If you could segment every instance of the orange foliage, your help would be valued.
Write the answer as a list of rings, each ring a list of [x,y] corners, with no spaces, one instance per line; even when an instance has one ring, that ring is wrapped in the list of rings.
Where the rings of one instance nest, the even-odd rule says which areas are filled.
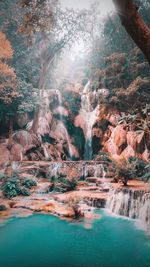
[[[7,77],[13,80],[16,78],[16,73],[15,75],[14,69],[7,64],[4,63],[0,63],[0,76],[3,77]]]
[[[68,176],[71,180],[71,178],[76,178],[77,176],[77,169],[75,168],[72,168],[70,171],[69,169]]]
[[[5,34],[1,32],[0,33],[0,60],[6,60],[11,59],[13,55],[13,51],[12,47],[10,43],[7,39]]]
[[[20,95],[18,91],[17,92],[16,81],[16,75],[14,69],[5,62],[12,58],[13,54],[13,50],[10,42],[6,38],[5,34],[1,32],[0,33],[0,100],[3,101],[4,104],[10,104],[12,103],[14,99],[18,98]]]

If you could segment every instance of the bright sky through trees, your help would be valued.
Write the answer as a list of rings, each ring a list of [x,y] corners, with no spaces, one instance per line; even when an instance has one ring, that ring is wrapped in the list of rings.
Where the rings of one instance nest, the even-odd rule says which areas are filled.
[[[95,2],[94,0],[74,0],[76,1],[70,0],[61,0],[62,5],[69,8],[78,8],[80,9],[85,8],[89,8],[91,4]],[[109,12],[113,10],[114,10],[114,6],[113,5],[112,0],[101,0],[97,1],[100,3],[100,11],[102,15],[103,16],[107,14]]]

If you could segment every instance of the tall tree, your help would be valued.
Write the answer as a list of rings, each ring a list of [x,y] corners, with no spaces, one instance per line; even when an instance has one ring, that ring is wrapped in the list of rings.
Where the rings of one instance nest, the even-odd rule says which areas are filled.
[[[135,2],[131,0],[113,0],[115,6],[118,14],[121,20],[122,25],[123,25],[128,33],[137,45],[142,51],[146,57],[148,61],[149,65],[150,63],[150,30],[149,26],[145,23],[142,17],[138,12],[139,8]]]
[[[11,148],[12,141],[13,123],[13,119],[17,105],[16,104],[20,96],[20,94],[17,89],[16,80],[16,75],[14,69],[8,64],[8,60],[12,59],[13,55],[13,50],[11,44],[7,38],[6,37],[4,33],[0,32],[0,114],[1,119],[6,118],[6,115],[9,119],[9,135],[8,148]]]

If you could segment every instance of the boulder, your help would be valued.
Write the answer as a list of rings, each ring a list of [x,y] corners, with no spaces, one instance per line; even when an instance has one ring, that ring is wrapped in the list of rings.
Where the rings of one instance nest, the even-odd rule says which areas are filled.
[[[86,122],[84,118],[81,114],[80,114],[76,116],[74,122],[74,126],[76,127],[80,127],[84,132],[85,137],[86,135],[86,130],[87,126]]]
[[[124,126],[122,125],[118,125],[114,130],[112,133],[112,136],[110,138],[112,137],[117,150],[117,153],[120,154],[121,154],[121,153],[126,145],[127,141],[126,137],[127,135],[127,133],[125,129],[124,131]]]
[[[50,133],[50,124],[51,118],[48,117],[48,113],[47,116],[41,117],[40,116],[39,121],[38,134],[42,136],[46,135]]]
[[[145,135],[144,131],[140,133],[135,131],[136,132],[132,131],[129,131],[127,134],[127,144],[133,148],[136,152],[141,154],[142,153],[144,152],[145,148]]]
[[[0,165],[2,165],[10,161],[10,151],[8,150],[6,145],[4,144],[0,144]]]
[[[22,161],[23,157],[23,146],[22,146],[19,144],[13,144],[12,148],[11,149],[11,157],[10,157],[12,161]]]
[[[142,159],[148,162],[150,162],[150,153],[147,148],[146,148],[144,152],[142,154]]]
[[[127,142],[128,146],[130,146],[135,150],[136,150],[137,142],[137,133],[133,131],[129,131],[128,133],[127,131]]]
[[[120,115],[118,114],[107,114],[109,115],[105,118],[114,126],[117,126]]]
[[[20,128],[22,128],[26,126],[29,121],[29,118],[28,113],[20,113],[22,114],[18,114],[16,117],[16,122]]]
[[[1,204],[0,207],[0,213],[2,211],[6,211],[7,209],[7,207],[3,204]]]
[[[120,157],[124,159],[128,159],[130,157],[135,157],[136,155],[136,153],[134,149],[133,149],[129,144],[121,154]]]
[[[119,125],[113,129],[110,137],[108,141],[105,145],[105,149],[112,155],[114,156],[115,155],[120,155],[126,147],[127,145],[127,133],[125,129],[124,131],[124,127],[123,125]]]
[[[17,143],[23,146],[24,147],[32,144],[32,137],[31,135],[28,131],[23,130],[16,132],[13,136],[13,140]]]

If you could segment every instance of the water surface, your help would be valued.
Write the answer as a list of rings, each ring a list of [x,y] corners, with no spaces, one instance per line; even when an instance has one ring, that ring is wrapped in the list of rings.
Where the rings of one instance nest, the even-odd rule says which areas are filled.
[[[150,267],[150,239],[143,231],[136,229],[132,221],[110,216],[101,211],[102,216],[99,220],[95,221],[91,229],[85,229],[82,223],[77,223],[75,224],[60,220],[60,219],[52,216],[44,215],[35,215],[25,218],[15,218],[0,227],[0,267],[82,267]]]

